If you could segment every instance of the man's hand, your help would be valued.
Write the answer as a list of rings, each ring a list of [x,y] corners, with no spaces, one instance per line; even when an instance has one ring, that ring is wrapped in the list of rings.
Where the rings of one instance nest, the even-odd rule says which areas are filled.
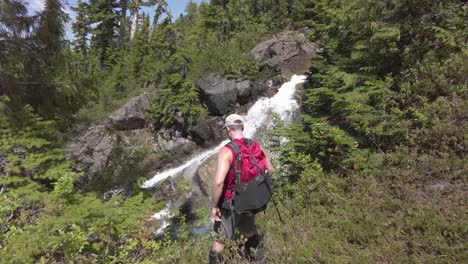
[[[214,221],[221,221],[221,212],[219,208],[220,207],[212,207],[212,216]]]
[[[218,204],[222,195],[225,178],[229,170],[230,165],[232,158],[231,151],[227,147],[223,147],[218,155],[218,162],[215,177],[214,175],[213,182],[211,198],[212,216],[215,221],[221,221],[221,216]]]

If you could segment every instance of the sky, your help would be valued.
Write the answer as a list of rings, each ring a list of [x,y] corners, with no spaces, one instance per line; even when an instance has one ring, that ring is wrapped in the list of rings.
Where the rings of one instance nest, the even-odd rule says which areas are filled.
[[[187,4],[190,0],[167,0],[169,8],[169,10],[174,18],[178,18],[180,14],[185,13],[185,8]],[[65,11],[69,14],[72,21],[67,25],[66,32],[68,38],[71,39],[73,38],[73,34],[71,30],[71,24],[76,15],[70,8],[70,6],[76,6],[78,0],[62,0],[65,4]],[[27,7],[29,12],[32,13],[43,10],[45,0],[25,0],[24,2],[28,4]],[[141,8],[140,12],[144,12],[148,13],[153,14],[154,9],[149,8]],[[199,3],[204,0],[192,0],[194,2]]]

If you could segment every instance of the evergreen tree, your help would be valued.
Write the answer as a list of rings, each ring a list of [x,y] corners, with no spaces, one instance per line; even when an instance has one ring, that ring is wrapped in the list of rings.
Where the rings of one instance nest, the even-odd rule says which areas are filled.
[[[121,0],[120,3],[121,12],[120,14],[119,33],[119,47],[120,49],[124,49],[125,45],[125,38],[127,31],[127,16],[128,4],[128,0]]]
[[[74,33],[75,37],[75,51],[79,52],[84,62],[87,60],[88,46],[88,36],[90,32],[90,28],[88,20],[88,13],[89,7],[87,3],[79,0],[77,7],[72,7],[72,11],[76,12],[76,16],[74,21],[72,25],[72,29]]]
[[[31,29],[34,22],[34,19],[27,15],[27,10],[22,1],[11,0],[0,1],[0,94],[9,96],[12,101],[21,102],[23,97],[26,93],[26,88],[24,84],[20,83],[25,81],[29,75],[24,71],[30,51],[34,48],[31,35],[32,31]]]
[[[136,82],[138,86],[143,83],[144,79],[141,72],[143,67],[145,66],[143,63],[144,57],[149,54],[149,29],[150,19],[148,15],[143,15],[143,23],[139,30],[136,32],[131,44],[130,50],[128,56],[128,63],[126,63],[126,67],[129,67],[129,74]]]
[[[118,27],[118,20],[119,16],[117,10],[118,5],[115,0],[90,0],[89,11],[89,22],[92,24],[96,24],[92,30],[91,46],[96,53],[99,60],[98,69],[103,70],[106,60],[112,56],[112,53],[116,47],[116,34]]]
[[[189,80],[187,80],[188,65],[187,57],[181,52],[176,49],[178,45],[174,26],[171,22],[171,17],[169,16],[158,26],[152,37],[151,44],[151,51],[144,61],[159,61],[147,70],[151,74],[150,80],[155,80],[158,85],[157,92],[152,108],[150,110],[150,116],[154,121],[156,127],[171,127],[175,126],[187,132],[189,127],[195,124],[207,116],[207,110],[200,105],[198,91],[194,84]]]
[[[37,41],[45,59],[48,60],[48,64],[52,64],[58,59],[57,56],[59,56],[65,45],[65,25],[69,19],[68,15],[64,12],[64,8],[63,3],[59,0],[46,0],[44,10],[41,15],[37,32]]]

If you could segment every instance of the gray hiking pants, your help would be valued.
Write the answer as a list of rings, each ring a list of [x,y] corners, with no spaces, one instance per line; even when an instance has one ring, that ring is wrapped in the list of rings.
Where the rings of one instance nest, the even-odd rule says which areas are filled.
[[[221,209],[221,221],[215,221],[214,226],[214,232],[218,233],[222,232],[230,240],[234,239],[235,231],[237,227],[240,233],[246,237],[254,236],[257,232],[255,224],[255,214],[242,214],[240,215],[230,210],[225,209]]]

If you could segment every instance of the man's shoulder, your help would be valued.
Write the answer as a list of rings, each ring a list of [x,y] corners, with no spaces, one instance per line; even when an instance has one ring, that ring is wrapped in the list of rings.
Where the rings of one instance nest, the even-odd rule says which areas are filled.
[[[227,145],[226,145],[222,147],[219,152],[219,155],[229,155],[233,152],[231,152],[231,148]]]

